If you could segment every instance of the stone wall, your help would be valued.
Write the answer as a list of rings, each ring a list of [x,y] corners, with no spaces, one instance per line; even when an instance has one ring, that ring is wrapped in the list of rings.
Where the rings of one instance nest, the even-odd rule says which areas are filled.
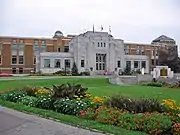
[[[143,82],[148,82],[152,81],[153,77],[152,79],[152,75],[148,74],[143,75],[129,76],[113,76],[109,78],[109,82],[112,84],[119,85],[130,85],[137,84]]]

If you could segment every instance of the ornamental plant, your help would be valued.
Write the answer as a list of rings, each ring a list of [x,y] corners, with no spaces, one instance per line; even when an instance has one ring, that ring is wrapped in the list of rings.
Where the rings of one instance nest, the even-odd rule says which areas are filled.
[[[36,107],[38,98],[31,96],[25,96],[20,98],[19,98],[17,102],[20,104],[27,105],[27,106]]]
[[[81,111],[86,109],[86,107],[87,109],[89,105],[87,101],[85,100],[73,100],[66,98],[68,99],[63,99],[64,98],[60,99],[57,99],[54,103],[53,105],[55,109],[55,111],[65,114],[74,115],[79,115]]]
[[[175,135],[180,135],[180,123],[176,123],[172,126],[174,134]]]
[[[149,134],[156,135],[163,133],[171,129],[172,122],[168,117],[163,115],[159,113],[148,113],[132,114],[128,113],[130,114],[123,114],[118,117],[119,123],[118,125],[122,128],[124,128],[128,130],[135,130],[142,131]]]
[[[40,88],[36,90],[35,95],[51,95],[52,93],[53,92],[43,87],[40,87]]]
[[[46,95],[38,95],[37,98],[37,105],[35,105],[39,108],[46,109],[54,109],[53,106],[53,101],[51,97],[52,96]]]

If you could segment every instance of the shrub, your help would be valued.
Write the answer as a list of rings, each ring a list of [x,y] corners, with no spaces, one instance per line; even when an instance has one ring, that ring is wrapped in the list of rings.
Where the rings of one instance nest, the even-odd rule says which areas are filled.
[[[143,86],[147,86],[158,87],[163,87],[164,86],[163,83],[159,82],[148,82],[150,83],[143,84]]]
[[[37,106],[38,108],[47,109],[54,109],[53,106],[53,101],[50,96],[44,95],[41,95],[37,96]]]
[[[18,103],[29,106],[34,107],[36,107],[37,103],[37,99],[38,100],[36,97],[30,96],[23,96],[25,97],[21,97],[18,101]]]
[[[81,100],[77,100],[63,99],[59,99],[54,102],[54,107],[56,111],[64,114],[74,115],[78,115],[80,112],[88,107],[88,102]]]
[[[1,94],[0,98],[3,100],[12,102],[16,102],[21,98],[27,95],[27,93],[22,91],[15,90],[13,91],[6,92],[2,94]]]
[[[78,84],[74,84],[72,85],[68,83],[67,84],[57,85],[53,85],[53,86],[52,90],[51,88],[45,88],[50,90],[52,91],[52,95],[53,99],[57,100],[55,99],[59,98],[68,98],[72,99],[77,98],[85,98],[87,97],[87,93],[85,92],[89,89],[88,88],[84,88],[80,85]]]
[[[136,130],[145,132],[151,134],[159,134],[167,131],[171,129],[172,122],[168,117],[161,114],[155,113],[145,113],[143,114],[123,114],[118,117],[119,122],[119,126],[126,129],[131,130]]]
[[[105,124],[117,125],[119,123],[118,119],[119,115],[120,115],[125,112],[123,111],[115,108],[103,106],[100,106],[96,111],[97,114],[96,119],[98,122]]]
[[[19,90],[26,92],[27,94],[27,95],[31,96],[35,96],[36,91],[37,93],[38,88],[33,86],[26,86],[21,89]]]
[[[133,99],[126,97],[124,97],[120,95],[116,95],[114,96],[113,96],[107,99],[104,104],[111,107],[116,107],[120,109],[124,109],[127,110],[132,113],[137,113],[152,112],[156,112],[154,111],[160,112],[164,112],[166,109],[160,102],[154,99]]]
[[[180,135],[180,123],[177,123],[172,126],[174,134],[175,135]]]
[[[92,108],[87,108],[86,110],[82,110],[79,115],[79,117],[84,118],[90,120],[88,119],[94,120],[95,120],[95,119],[97,116],[96,109]]]
[[[35,94],[38,95],[52,95],[52,91],[49,90],[51,89],[47,89],[43,87],[40,87],[40,88],[36,90]]]

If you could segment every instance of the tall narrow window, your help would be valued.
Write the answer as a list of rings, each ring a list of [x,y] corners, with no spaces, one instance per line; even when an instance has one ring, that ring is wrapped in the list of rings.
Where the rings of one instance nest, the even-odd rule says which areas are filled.
[[[34,49],[34,54],[35,56],[39,54],[40,51],[38,43],[38,40],[35,40],[34,42],[33,51]]]
[[[119,59],[117,62],[117,67],[120,68],[121,66],[121,61]]]
[[[24,56],[22,55],[20,56],[19,57],[19,64],[24,64]]]
[[[70,68],[70,61],[71,60],[67,59],[63,62],[65,62],[65,68]]]
[[[46,52],[46,42],[47,41],[43,40],[41,42],[41,52]]]
[[[58,52],[61,52],[61,48],[59,46],[58,48]]]
[[[61,63],[60,59],[55,59],[55,63],[53,64],[55,64],[55,68],[60,68],[61,67]]]
[[[16,55],[12,55],[12,64],[17,64],[17,56]]]
[[[35,66],[36,62],[36,56],[34,56],[33,63]]]
[[[85,67],[85,61],[83,60],[81,60],[81,67]]]
[[[134,68],[138,68],[138,61],[134,61]]]
[[[146,61],[142,61],[142,65],[141,66],[142,68],[146,68]]]
[[[22,74],[23,72],[23,68],[19,68],[19,74]]]
[[[44,67],[49,68],[50,66],[50,59],[44,59]]]
[[[131,61],[126,61],[126,67],[131,68]]]

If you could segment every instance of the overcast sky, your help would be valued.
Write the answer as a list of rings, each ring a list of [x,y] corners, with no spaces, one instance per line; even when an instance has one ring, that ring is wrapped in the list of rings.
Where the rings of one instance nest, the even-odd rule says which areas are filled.
[[[17,36],[40,37],[52,37],[55,31],[58,30],[62,31],[64,35],[71,34],[77,34],[82,33],[88,30],[92,30],[93,23],[96,31],[100,31],[101,25],[104,27],[104,31],[108,31],[111,25],[112,34],[115,38],[119,38],[124,40],[125,42],[146,43],[150,43],[154,39],[159,36],[163,34],[168,36],[174,38],[180,46],[180,0],[88,0],[22,0],[0,0],[0,36]]]

